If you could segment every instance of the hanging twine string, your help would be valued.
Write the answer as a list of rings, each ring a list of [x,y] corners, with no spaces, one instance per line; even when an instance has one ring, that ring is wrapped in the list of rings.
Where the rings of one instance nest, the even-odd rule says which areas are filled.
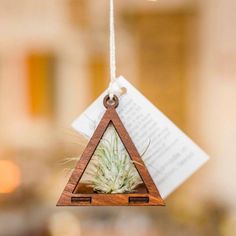
[[[114,11],[114,0],[110,0],[110,84],[108,90],[109,96],[111,100],[113,99],[114,95],[115,92],[113,88],[116,80],[116,53],[115,36],[115,28]]]
[[[115,94],[121,95],[127,92],[125,88],[121,88],[117,82],[116,75],[116,52],[115,33],[115,26],[114,7],[114,0],[110,0],[110,42],[110,81],[108,91],[109,97],[112,101]],[[155,2],[157,0],[147,0]]]

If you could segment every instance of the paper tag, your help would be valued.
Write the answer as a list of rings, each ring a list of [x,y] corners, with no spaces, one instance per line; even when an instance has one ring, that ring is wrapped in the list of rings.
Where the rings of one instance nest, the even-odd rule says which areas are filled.
[[[174,124],[123,77],[119,77],[118,80],[119,85],[127,89],[127,93],[120,98],[120,103],[117,109],[117,111],[124,125],[132,139],[140,154],[140,155],[147,149],[145,153],[142,157],[145,164],[148,170],[160,192],[160,193],[164,199],[177,188],[208,160],[208,156],[179,129]],[[92,136],[101,118],[105,111],[103,104],[103,99],[107,92],[104,92],[79,118],[74,121],[72,125],[75,130],[83,134],[89,138]]]

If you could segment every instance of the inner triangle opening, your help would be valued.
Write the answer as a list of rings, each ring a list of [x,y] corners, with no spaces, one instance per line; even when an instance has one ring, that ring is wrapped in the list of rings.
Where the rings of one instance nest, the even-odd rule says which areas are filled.
[[[112,123],[110,123],[94,153],[79,182],[74,193],[87,194],[120,194],[143,193],[147,193],[147,189],[145,185],[134,164],[134,162],[130,157]],[[140,163],[135,163],[137,165],[143,165]]]

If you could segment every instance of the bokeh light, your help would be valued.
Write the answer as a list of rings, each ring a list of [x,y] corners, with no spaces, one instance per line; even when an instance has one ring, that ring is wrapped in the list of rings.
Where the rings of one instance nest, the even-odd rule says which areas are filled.
[[[6,160],[0,160],[0,194],[6,193],[10,193],[14,191],[20,184],[20,170],[19,168],[14,162]]]

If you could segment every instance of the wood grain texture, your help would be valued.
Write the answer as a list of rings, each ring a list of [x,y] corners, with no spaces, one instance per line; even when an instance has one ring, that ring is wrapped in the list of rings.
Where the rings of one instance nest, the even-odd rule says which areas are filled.
[[[164,200],[161,197],[158,190],[151,177],[143,161],[130,137],[118,115],[115,109],[119,104],[119,99],[115,96],[112,102],[110,101],[108,95],[104,99],[104,105],[107,109],[93,135],[83,153],[68,182],[56,206],[165,206]],[[136,193],[114,194],[83,193],[79,192],[79,183],[83,175],[103,136],[109,125],[112,123],[121,140],[136,168],[147,190],[147,194],[143,191],[139,191]]]

